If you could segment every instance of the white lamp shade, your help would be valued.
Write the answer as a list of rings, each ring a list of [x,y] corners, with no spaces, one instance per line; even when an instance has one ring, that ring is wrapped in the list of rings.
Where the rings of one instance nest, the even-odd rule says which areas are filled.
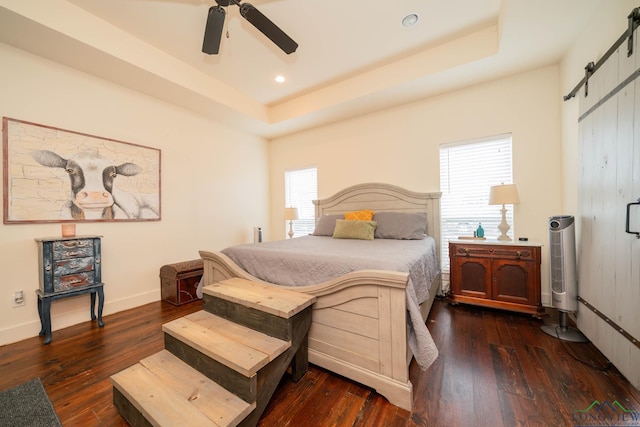
[[[494,186],[490,187],[489,205],[494,205],[515,204],[519,203],[519,199],[516,184],[504,184],[502,185]]]
[[[290,207],[291,208],[285,208],[284,219],[287,220],[297,220],[298,218],[298,210],[299,209]]]

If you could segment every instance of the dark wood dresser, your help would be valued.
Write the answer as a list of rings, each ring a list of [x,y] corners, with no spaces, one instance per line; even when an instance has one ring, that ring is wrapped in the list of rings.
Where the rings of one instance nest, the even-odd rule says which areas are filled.
[[[463,303],[527,313],[539,317],[544,316],[544,309],[541,304],[541,278],[540,274],[541,258],[541,246],[535,243],[523,242],[473,241],[458,240],[449,242],[450,268],[450,292],[449,299],[452,304]]]

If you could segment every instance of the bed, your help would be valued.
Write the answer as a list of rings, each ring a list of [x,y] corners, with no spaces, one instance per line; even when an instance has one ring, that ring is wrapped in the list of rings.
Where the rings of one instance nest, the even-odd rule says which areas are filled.
[[[414,355],[421,368],[426,369],[437,358],[437,349],[424,323],[435,297],[440,289],[440,193],[416,193],[390,184],[368,183],[349,187],[328,198],[315,201],[316,220],[326,220],[328,216],[367,209],[376,212],[419,214],[426,218],[424,229],[427,237],[419,241],[396,241],[394,253],[420,251],[417,245],[430,246],[433,254],[423,256],[435,259],[435,272],[431,264],[429,273],[415,275],[417,261],[410,260],[412,267],[398,267],[393,256],[378,257],[379,262],[363,261],[364,269],[357,268],[335,277],[320,275],[320,283],[293,286],[291,282],[286,288],[315,295],[317,299],[312,311],[312,323],[309,333],[309,362],[372,388],[395,405],[410,411],[413,403],[413,388],[409,378],[409,365]],[[265,280],[260,270],[254,275],[242,268],[231,248],[226,248],[222,251],[199,251],[204,263],[203,284],[207,285],[234,277],[240,277],[259,282],[282,286],[282,282],[295,281],[295,275],[283,274],[289,278]],[[296,251],[302,253],[308,249],[309,241],[315,239],[319,241],[342,240],[324,236],[307,236],[286,241],[237,246],[253,256],[254,247],[261,246],[271,253],[271,260],[281,259],[280,244],[298,244]],[[378,238],[368,242],[344,239],[344,243],[355,244],[353,252],[360,251],[359,245],[376,246]],[[323,264],[317,271],[327,272]],[[273,264],[270,260],[261,264]],[[321,258],[314,254],[311,258]]]

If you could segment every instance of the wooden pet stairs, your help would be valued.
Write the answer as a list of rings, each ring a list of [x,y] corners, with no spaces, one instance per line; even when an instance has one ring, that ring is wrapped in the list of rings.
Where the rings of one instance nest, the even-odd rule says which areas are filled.
[[[311,307],[315,300],[313,296],[263,285],[239,278],[234,278],[204,287],[203,310],[164,324],[165,349],[112,376],[114,405],[131,426],[255,426],[259,420],[282,377],[290,364],[293,381],[299,380],[307,370],[307,335],[311,322]]]

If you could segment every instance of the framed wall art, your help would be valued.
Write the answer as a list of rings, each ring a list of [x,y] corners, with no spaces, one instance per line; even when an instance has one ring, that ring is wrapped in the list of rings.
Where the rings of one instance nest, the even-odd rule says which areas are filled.
[[[158,149],[4,117],[3,122],[3,216],[4,224],[27,223],[108,221],[156,221],[161,219],[161,151]]]

